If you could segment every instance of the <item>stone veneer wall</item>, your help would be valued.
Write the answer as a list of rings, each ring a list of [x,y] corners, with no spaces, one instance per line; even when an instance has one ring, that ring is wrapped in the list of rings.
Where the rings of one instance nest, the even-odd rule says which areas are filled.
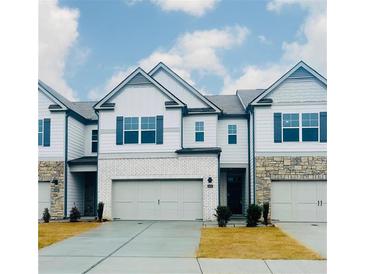
[[[256,156],[256,203],[260,204],[271,201],[271,180],[281,180],[279,181],[292,180],[301,180],[305,181],[318,180],[327,180],[327,156],[294,156],[296,157],[288,156]]]
[[[103,201],[105,205],[104,208],[104,216],[108,219],[112,219],[112,180],[118,178],[128,179],[139,178],[202,178],[203,180],[203,220],[211,220],[215,219],[214,215],[215,209],[218,205],[218,159],[217,155],[208,155],[206,156],[186,156],[151,158],[138,158],[116,159],[99,159],[98,166],[98,202]],[[213,188],[207,188],[209,177],[212,177]]]
[[[64,214],[64,161],[38,161],[38,181],[50,181],[54,178],[58,180],[58,184],[52,183],[50,184],[51,200],[50,198],[51,204],[50,213],[51,217],[56,219],[63,218]]]

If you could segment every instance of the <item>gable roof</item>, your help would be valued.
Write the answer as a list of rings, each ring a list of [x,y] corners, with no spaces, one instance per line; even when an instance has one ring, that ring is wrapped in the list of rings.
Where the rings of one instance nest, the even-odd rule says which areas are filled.
[[[174,102],[176,103],[170,105],[176,107],[181,107],[185,106],[184,102],[183,102],[164,87],[157,81],[152,77],[145,72],[142,68],[139,67],[128,76],[111,91],[94,105],[94,109],[103,109],[102,105],[105,103],[126,85],[129,84],[133,85],[151,83]]]
[[[236,93],[240,100],[244,108],[247,109],[247,108],[252,101],[258,96],[266,90],[264,89],[239,89],[241,90],[237,90]]]
[[[70,101],[41,80],[38,80],[38,88],[43,92],[44,92],[50,96],[61,108],[57,108],[57,106],[52,105],[52,109],[57,110],[64,110],[68,109],[75,113],[79,115],[83,118],[87,120],[91,120],[96,121],[97,117],[93,108],[91,107],[97,102],[93,101],[88,101],[72,102]]]
[[[222,110],[224,115],[225,114],[232,115],[243,114],[245,110],[241,103],[240,104],[239,98],[235,95],[206,95],[205,97],[215,104]]]
[[[154,74],[161,69],[162,69],[166,72],[172,77],[179,83],[187,89],[194,95],[206,104],[215,110],[215,112],[221,112],[222,110],[215,104],[205,96],[202,94],[177,74],[170,68],[162,62],[159,62],[148,74],[153,77]]]
[[[253,100],[252,105],[257,105],[259,101],[267,95],[277,87],[284,81],[289,78],[303,78],[314,77],[320,81],[322,83],[327,86],[327,79],[320,74],[315,70],[308,65],[303,61],[301,61],[298,63],[274,83],[262,93]]]

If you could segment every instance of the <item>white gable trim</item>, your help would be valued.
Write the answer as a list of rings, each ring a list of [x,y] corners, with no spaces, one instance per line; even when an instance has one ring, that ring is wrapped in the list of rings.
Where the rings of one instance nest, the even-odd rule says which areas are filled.
[[[61,110],[66,110],[69,108],[65,105],[54,96],[39,82],[38,83],[38,90],[40,91],[52,101],[61,107],[60,111]]]
[[[141,74],[163,93],[167,96],[173,101],[177,104],[176,107],[184,107],[185,103],[180,100],[153,78],[149,75],[142,69],[139,67],[127,77],[110,92],[103,98],[94,105],[95,110],[96,109],[103,109],[102,105],[105,103],[121,89],[139,73]]]
[[[160,62],[148,73],[152,78],[158,70],[162,69],[188,90],[194,95],[206,104],[215,110],[215,112],[222,112],[222,110],[216,105],[208,99],[197,90],[188,83],[178,75],[170,68],[166,65],[164,63]]]
[[[251,105],[263,105],[259,103],[258,103],[261,99],[265,97],[275,89],[283,82],[293,74],[297,69],[301,67],[308,71],[310,73],[317,79],[322,83],[327,86],[327,79],[325,78],[320,74],[304,62],[302,61],[301,61],[297,64],[286,73],[261,94],[254,100],[252,101]]]

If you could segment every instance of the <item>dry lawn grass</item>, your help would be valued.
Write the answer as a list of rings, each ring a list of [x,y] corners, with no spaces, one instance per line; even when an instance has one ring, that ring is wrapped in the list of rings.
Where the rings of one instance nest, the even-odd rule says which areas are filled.
[[[70,237],[81,233],[97,227],[101,224],[100,223],[94,222],[73,222],[75,223],[67,222],[52,222],[48,223],[42,223],[38,224],[38,249],[39,249]]]
[[[277,227],[258,227],[254,228],[242,227],[237,228],[202,228],[199,249],[197,253],[197,257],[202,258],[230,258],[253,259],[311,259],[318,260],[323,259],[320,255],[302,245],[297,241],[286,234]]]

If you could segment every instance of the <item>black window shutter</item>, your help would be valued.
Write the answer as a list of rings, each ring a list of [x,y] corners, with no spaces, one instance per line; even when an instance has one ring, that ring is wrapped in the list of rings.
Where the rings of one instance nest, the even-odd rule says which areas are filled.
[[[320,112],[320,142],[327,142],[327,112]]]
[[[274,113],[274,142],[277,143],[281,143],[282,141],[282,114],[280,113]]]
[[[156,118],[156,144],[163,144],[163,117],[162,115],[158,115]]]
[[[123,116],[117,116],[116,119],[116,144],[119,145],[123,145]]]

